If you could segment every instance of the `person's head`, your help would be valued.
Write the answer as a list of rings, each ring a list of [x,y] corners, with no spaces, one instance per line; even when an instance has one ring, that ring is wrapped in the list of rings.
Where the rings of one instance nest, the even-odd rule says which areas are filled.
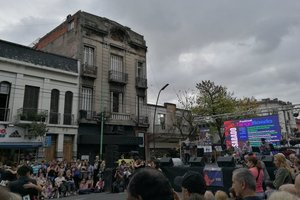
[[[0,186],[0,199],[3,200],[22,200],[22,197],[17,194],[10,192],[5,188]]]
[[[246,164],[248,168],[256,167],[258,162],[256,158],[256,157],[253,156],[249,156],[247,159],[247,163]]]
[[[32,173],[32,168],[26,165],[23,165],[19,167],[17,171],[17,174],[21,177],[25,177],[25,176],[29,177]]]
[[[204,199],[207,200],[214,200],[215,198],[214,194],[210,191],[206,191],[204,195]]]
[[[294,195],[297,195],[297,192],[294,184],[283,184],[285,185],[281,185],[279,188],[279,191],[284,191],[290,193]]]
[[[184,199],[188,199],[191,194],[193,193],[197,193],[203,196],[206,190],[206,185],[205,181],[203,177],[200,173],[192,171],[190,171],[181,176],[179,176],[175,178],[174,183],[178,186],[180,186],[182,190],[182,194]]]
[[[219,190],[215,193],[215,200],[227,200],[228,199],[228,195],[223,191]]]
[[[232,178],[232,187],[238,197],[243,197],[246,195],[250,194],[255,193],[256,187],[256,182],[254,177],[251,172],[247,169],[243,168],[239,168],[239,169],[234,170]]]
[[[266,139],[265,138],[261,138],[261,143],[264,144],[266,143]]]
[[[174,195],[173,190],[167,178],[158,170],[148,167],[144,168],[143,168],[136,171],[131,178],[127,188],[127,200],[174,200]]]
[[[269,200],[284,200],[282,199],[287,200],[297,200],[298,198],[296,196],[284,191],[275,191],[277,192],[273,192],[268,199]]]
[[[286,159],[284,155],[285,154],[279,153],[275,155],[274,158],[274,163],[277,168],[283,167],[287,167]]]

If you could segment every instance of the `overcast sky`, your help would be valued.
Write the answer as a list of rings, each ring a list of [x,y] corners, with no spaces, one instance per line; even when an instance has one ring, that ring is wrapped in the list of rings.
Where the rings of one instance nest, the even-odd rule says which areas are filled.
[[[28,45],[51,30],[64,21],[68,14],[73,14],[80,10],[113,20],[143,35],[148,47],[147,59],[148,77],[148,103],[155,103],[158,91],[167,83],[171,84],[161,93],[159,103],[168,102],[177,103],[176,93],[180,90],[195,90],[195,84],[204,80],[210,80],[220,85],[226,86],[236,97],[275,98],[295,104],[300,104],[300,0],[250,0],[246,1],[236,0],[50,0],[18,0],[12,1],[0,0],[0,39],[22,44]]]

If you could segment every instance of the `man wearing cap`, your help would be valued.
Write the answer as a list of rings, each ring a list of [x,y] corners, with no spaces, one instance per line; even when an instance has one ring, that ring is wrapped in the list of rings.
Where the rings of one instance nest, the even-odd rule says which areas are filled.
[[[179,176],[175,178],[174,182],[177,186],[181,187],[182,191],[183,200],[188,200],[192,194],[199,194],[203,196],[206,190],[206,186],[205,181],[203,177],[200,173],[192,171],[190,171],[181,176]]]

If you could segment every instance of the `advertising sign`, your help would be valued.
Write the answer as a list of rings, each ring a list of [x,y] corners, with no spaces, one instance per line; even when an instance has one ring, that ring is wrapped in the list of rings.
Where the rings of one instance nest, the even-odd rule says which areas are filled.
[[[221,170],[221,168],[205,168],[204,171],[204,179],[206,183],[207,186],[218,186],[222,187],[224,186],[223,183],[223,174]]]
[[[272,115],[270,116],[265,116],[247,119],[225,121],[224,126],[226,145],[228,147],[232,145],[234,147],[238,147],[242,148],[245,142],[249,140],[252,146],[260,146],[261,142],[261,138],[264,138],[275,146],[280,143],[281,137],[281,129],[279,124],[279,120],[277,115]]]

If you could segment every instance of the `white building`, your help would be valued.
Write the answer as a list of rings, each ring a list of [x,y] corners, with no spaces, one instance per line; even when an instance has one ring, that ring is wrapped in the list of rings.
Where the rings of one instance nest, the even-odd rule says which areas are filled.
[[[18,161],[24,159],[33,159],[37,157],[49,159],[65,159],[70,160],[76,156],[77,147],[76,147],[78,127],[76,120],[78,111],[78,99],[79,81],[78,70],[79,64],[77,60],[65,57],[39,51],[23,46],[5,41],[0,40],[0,157],[2,161],[9,160]],[[33,125],[40,127],[41,123],[46,125],[46,135],[42,136],[35,136]]]

